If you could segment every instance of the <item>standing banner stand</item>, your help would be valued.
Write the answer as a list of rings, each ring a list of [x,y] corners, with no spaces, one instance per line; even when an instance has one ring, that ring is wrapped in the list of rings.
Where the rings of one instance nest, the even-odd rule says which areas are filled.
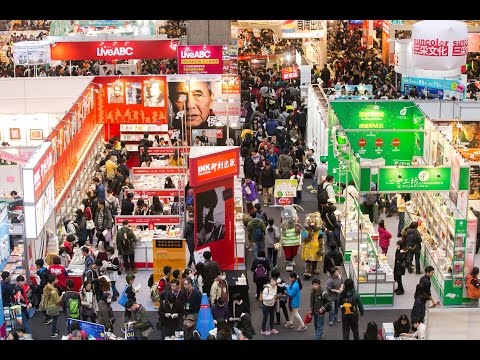
[[[472,301],[464,296],[464,278],[473,266],[477,220],[468,207],[468,200],[470,168],[453,146],[413,103],[392,101],[348,102],[331,102],[329,123],[332,133],[329,137],[329,173],[337,176],[347,184],[352,180],[359,192],[357,200],[346,195],[343,219],[343,252],[350,252],[349,276],[353,279],[364,304],[375,306],[393,305],[393,271],[386,261],[386,257],[378,254],[376,245],[373,241],[374,231],[367,214],[362,214],[359,204],[361,198],[372,194],[412,193],[412,201],[408,204],[405,216],[405,227],[412,221],[418,221],[423,240],[421,262],[424,267],[431,265],[435,270],[432,281],[443,305],[461,305]],[[353,242],[357,249],[347,244]]]
[[[212,257],[219,265],[222,270],[233,270],[240,259],[235,260],[235,231],[234,226],[235,222],[234,213],[235,206],[234,195],[234,176],[238,175],[240,158],[239,147],[233,146],[214,146],[212,147],[191,147],[190,152],[189,164],[190,178],[190,184],[194,190],[194,228],[195,250],[200,250],[205,247],[210,247]]]
[[[296,179],[290,180],[292,179],[276,179],[274,187],[274,205],[292,205],[296,196],[297,192],[297,186],[298,182]]]

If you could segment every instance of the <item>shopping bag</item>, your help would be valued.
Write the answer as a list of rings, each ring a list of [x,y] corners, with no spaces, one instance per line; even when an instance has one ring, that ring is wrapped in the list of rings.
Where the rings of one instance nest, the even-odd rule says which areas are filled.
[[[31,308],[27,308],[27,314],[29,319],[30,319],[34,316],[35,312],[35,308],[32,306]]]
[[[311,312],[308,312],[305,317],[304,320],[304,324],[308,324],[312,322],[313,316]]]
[[[117,301],[118,304],[124,307],[128,299],[126,292],[128,285],[126,285],[120,296],[120,297]]]

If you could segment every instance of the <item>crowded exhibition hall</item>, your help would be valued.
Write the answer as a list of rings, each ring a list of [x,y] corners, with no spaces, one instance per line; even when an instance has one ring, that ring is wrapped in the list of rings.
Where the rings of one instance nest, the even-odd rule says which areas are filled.
[[[478,340],[480,284],[480,105],[480,20],[0,20],[0,216],[0,340]]]

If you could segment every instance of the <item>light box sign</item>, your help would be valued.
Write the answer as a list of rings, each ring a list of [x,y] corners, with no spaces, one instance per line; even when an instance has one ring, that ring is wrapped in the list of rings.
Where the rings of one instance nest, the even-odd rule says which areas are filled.
[[[223,74],[223,46],[211,46],[213,45],[206,46],[182,46],[177,47],[178,70],[179,74]]]
[[[282,80],[285,80],[296,79],[300,76],[298,76],[298,71],[297,67],[293,66],[289,67],[286,67],[282,68]]]
[[[405,94],[409,93],[414,85],[420,95],[424,94],[427,98],[427,96],[440,99],[450,99],[454,97],[458,100],[464,100],[466,97],[466,86],[465,81],[460,77],[449,79],[426,78],[407,76],[402,76],[402,83],[401,88]]]
[[[176,58],[176,50],[171,46],[172,40],[149,40],[147,41],[88,41],[56,42],[51,44],[51,60],[107,60],[130,59],[172,59]]]
[[[405,192],[428,191],[450,191],[451,167],[380,167],[379,170],[378,191],[383,192]]]
[[[363,158],[370,159],[385,158],[385,165],[410,165],[413,157],[423,155],[424,140],[424,133],[420,131],[410,131],[406,132],[398,131],[402,129],[409,130],[423,129],[425,116],[413,102],[388,101],[384,102],[364,101],[332,101],[331,106],[341,125],[344,129],[354,153]],[[389,129],[393,131],[384,131]]]
[[[189,159],[190,179],[190,185],[195,186],[217,180],[235,176],[239,171],[239,148],[229,150]]]

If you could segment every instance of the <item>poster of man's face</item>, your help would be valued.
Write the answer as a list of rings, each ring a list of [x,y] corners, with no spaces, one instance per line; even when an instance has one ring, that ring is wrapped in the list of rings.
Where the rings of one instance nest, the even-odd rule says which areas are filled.
[[[107,91],[108,93],[108,103],[113,104],[117,103],[118,104],[123,104],[124,102],[124,98],[123,83],[119,82],[113,82],[115,83],[110,83],[109,82]]]
[[[144,81],[144,107],[165,107],[165,84],[163,80],[155,79]]]
[[[142,102],[142,93],[141,82],[127,82],[126,85],[126,104],[141,104]]]
[[[206,244],[224,239],[225,235],[225,202],[223,197],[223,193],[226,187],[220,187],[203,192],[197,194],[195,200],[195,208],[197,231],[197,242],[196,247],[201,246]]]

